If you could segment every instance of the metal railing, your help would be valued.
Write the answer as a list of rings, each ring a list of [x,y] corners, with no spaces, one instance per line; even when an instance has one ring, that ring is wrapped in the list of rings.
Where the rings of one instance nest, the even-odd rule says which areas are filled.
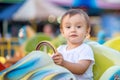
[[[8,56],[12,56],[13,53],[14,55],[14,53],[17,49],[19,46],[18,42],[18,38],[0,38],[0,56],[6,57],[8,54]]]

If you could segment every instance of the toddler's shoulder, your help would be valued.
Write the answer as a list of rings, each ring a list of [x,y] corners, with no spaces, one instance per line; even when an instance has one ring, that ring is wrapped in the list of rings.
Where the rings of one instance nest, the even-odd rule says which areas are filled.
[[[91,46],[86,43],[83,43],[83,46],[88,49],[92,49]]]
[[[57,49],[57,50],[61,50],[66,49],[64,48],[68,45],[60,45]]]

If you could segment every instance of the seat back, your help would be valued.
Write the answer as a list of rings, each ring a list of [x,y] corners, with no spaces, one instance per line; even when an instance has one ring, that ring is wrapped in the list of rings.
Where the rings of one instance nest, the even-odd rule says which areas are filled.
[[[106,70],[112,66],[116,65],[120,66],[120,52],[117,51],[111,48],[107,47],[103,45],[101,45],[96,42],[87,42],[87,45],[88,43],[91,47],[94,53],[95,63],[94,68],[93,66],[94,80],[99,80],[100,78]]]

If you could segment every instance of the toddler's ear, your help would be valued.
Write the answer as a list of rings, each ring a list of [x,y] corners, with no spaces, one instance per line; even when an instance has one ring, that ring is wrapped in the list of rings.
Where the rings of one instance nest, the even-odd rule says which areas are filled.
[[[91,29],[90,26],[87,30],[86,37],[88,40],[90,37],[90,33]]]
[[[90,26],[87,30],[87,34],[90,34],[91,29]]]

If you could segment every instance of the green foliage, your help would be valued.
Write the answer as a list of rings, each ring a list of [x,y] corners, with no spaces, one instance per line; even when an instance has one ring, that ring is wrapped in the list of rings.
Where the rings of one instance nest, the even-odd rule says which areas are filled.
[[[51,42],[56,48],[63,44],[67,43],[66,42],[65,38],[61,35],[58,36],[58,37],[51,41]]]
[[[52,43],[55,48],[56,48],[60,46],[61,45],[66,43],[66,41],[62,35],[60,35],[54,39],[52,41],[51,38],[41,33],[39,33],[37,34],[33,37],[26,41],[25,46],[25,53],[27,53],[27,54],[37,49],[36,48],[36,47],[38,44],[39,43],[42,41],[50,41],[51,43],[51,45]],[[51,48],[47,46],[46,48],[47,50],[46,49],[47,53],[52,54],[54,53],[52,49]],[[44,51],[44,47],[45,49],[44,45],[43,48],[42,46],[40,50],[43,51]]]
[[[26,53],[29,53],[36,50],[36,45],[37,47],[38,43],[45,40],[50,41],[51,39],[51,38],[41,33],[36,34],[34,37],[33,37],[28,40],[25,45],[25,49]]]

